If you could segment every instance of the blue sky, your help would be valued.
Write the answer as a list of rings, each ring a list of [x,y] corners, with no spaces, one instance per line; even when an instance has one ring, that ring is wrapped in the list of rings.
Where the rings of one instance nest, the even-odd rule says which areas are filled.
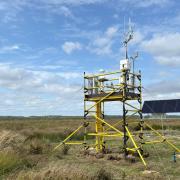
[[[83,93],[82,89],[83,81],[83,72],[96,73],[102,68],[108,71],[118,70],[119,66],[119,60],[123,58],[122,46],[124,27],[124,18],[127,23],[130,17],[134,28],[134,38],[131,43],[130,54],[138,51],[140,55],[135,67],[142,70],[144,91],[144,100],[149,99],[161,99],[180,98],[180,83],[179,79],[180,71],[180,1],[176,0],[72,0],[0,0],[0,89],[0,94],[1,98],[0,107],[0,115],[82,115],[83,111]],[[109,111],[112,114],[119,113],[119,110],[110,106]]]

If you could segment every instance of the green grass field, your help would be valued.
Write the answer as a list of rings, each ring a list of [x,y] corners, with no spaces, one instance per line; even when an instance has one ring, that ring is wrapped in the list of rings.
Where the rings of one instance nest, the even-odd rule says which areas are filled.
[[[33,179],[38,180],[45,179],[87,179],[138,179],[170,179],[175,180],[180,178],[180,160],[177,156],[177,163],[173,162],[172,157],[174,150],[165,143],[162,143],[154,145],[147,145],[144,147],[145,151],[149,152],[150,156],[145,159],[148,165],[146,169],[137,156],[134,163],[133,163],[122,158],[119,160],[108,160],[109,154],[99,159],[91,155],[84,155],[83,146],[60,147],[57,151],[53,152],[53,148],[59,143],[71,132],[81,124],[81,120],[76,118],[52,118],[44,119],[40,118],[22,119],[14,118],[12,119],[8,119],[0,120],[0,179],[16,179],[29,180]],[[164,131],[162,131],[162,125],[160,121],[152,120],[148,122],[156,129],[166,134],[170,141],[180,147],[180,120],[167,120],[164,124]],[[109,142],[114,148],[119,151],[122,145],[121,143],[122,139],[117,139],[117,138]],[[82,139],[83,132],[79,132],[73,139],[78,140]],[[146,130],[149,139],[152,139],[150,131]],[[112,124],[118,120],[115,119],[108,122]],[[135,133],[135,125],[132,129]],[[93,141],[92,137],[89,142]],[[93,129],[93,127],[89,127],[89,129]]]

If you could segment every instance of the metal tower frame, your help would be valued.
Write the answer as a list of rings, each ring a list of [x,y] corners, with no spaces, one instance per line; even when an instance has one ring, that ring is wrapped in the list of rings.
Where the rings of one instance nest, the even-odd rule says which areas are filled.
[[[138,146],[133,137],[128,127],[129,124],[128,121],[129,118],[137,114],[140,116],[140,120],[139,124],[141,125],[141,131],[143,130],[142,127],[143,122],[142,117],[142,102],[141,71],[137,74],[128,72],[130,71],[125,69],[124,70],[110,73],[100,74],[92,76],[87,76],[84,74],[85,83],[84,88],[84,121],[86,122],[89,115],[95,117],[95,133],[91,133],[85,134],[91,136],[95,136],[96,140],[95,145],[97,152],[102,151],[106,148],[106,143],[105,138],[110,137],[121,137],[123,142],[124,156],[126,157],[129,151],[137,151],[145,166],[146,164],[142,155],[142,150]],[[104,117],[104,102],[117,101],[122,102],[123,109],[123,113],[122,118],[123,119],[112,125],[107,122]],[[86,87],[86,81],[95,78],[108,76],[114,74],[120,74],[121,80],[122,78],[124,83],[116,84],[112,87],[108,87],[108,88],[112,89],[107,93],[106,89],[104,93],[104,88],[107,88],[103,83],[101,88],[101,86],[89,88]],[[137,86],[128,84],[127,81],[129,74],[138,80]],[[88,95],[88,91],[92,91],[94,89],[100,93],[94,96]],[[134,147],[135,148],[129,148],[126,142],[130,139]],[[104,79],[105,82],[110,81],[115,81],[120,79],[118,77],[113,79]],[[116,127],[122,123],[123,131],[121,131]],[[131,101],[136,101],[138,105],[133,105],[128,102]],[[87,104],[91,102],[95,103],[87,109]],[[131,88],[138,91],[136,93],[130,92]],[[102,92],[98,89],[103,89]],[[130,107],[132,109],[127,109]],[[111,131],[114,130],[114,132]]]
[[[142,93],[141,72],[136,74],[124,69],[125,70],[113,72],[87,76],[84,72],[84,118],[83,123],[64,140],[60,144],[54,148],[54,150],[63,145],[83,145],[87,149],[91,147],[95,148],[97,152],[105,152],[107,144],[105,140],[109,137],[117,137],[121,140],[123,145],[124,157],[126,158],[128,154],[132,152],[137,153],[145,167],[147,165],[144,159],[143,154],[143,145],[148,144],[162,143],[165,142],[172,147],[175,151],[180,152],[180,150],[174,145],[165,137],[160,133],[153,128],[146,122],[143,120],[142,111]],[[114,124],[110,124],[105,117],[105,113],[104,104],[107,102],[121,102],[123,107],[122,114],[122,119]],[[145,126],[149,128],[154,134],[160,137],[158,140],[146,141],[144,137],[144,132]],[[82,129],[84,129],[84,141],[72,141],[71,137],[75,134]],[[132,133],[130,129],[131,123],[137,123],[139,129],[139,133]],[[136,85],[129,85],[128,80],[130,75],[136,79]],[[105,84],[105,82],[112,82],[116,81],[119,82],[119,78],[121,78],[123,83],[117,83],[110,86]],[[140,119],[136,122],[128,122],[134,115],[138,115]],[[88,137],[93,136],[95,137],[95,142],[90,144],[88,138]],[[88,127],[90,123],[94,127],[94,131],[89,132]],[[112,75],[118,75],[118,78],[106,78]],[[128,147],[128,140],[130,140],[133,147]],[[92,84],[90,88],[86,83]],[[122,128],[117,127],[122,123]],[[135,104],[131,104],[132,101],[137,103]],[[138,136],[138,142],[137,140],[136,136]]]
[[[110,138],[115,137],[120,139],[122,143],[123,147],[124,157],[126,158],[129,153],[136,153],[140,158],[145,167],[147,165],[144,159],[143,149],[143,145],[148,144],[152,144],[165,142],[172,147],[175,151],[180,152],[180,150],[174,145],[165,137],[160,133],[151,127],[148,123],[143,120],[142,111],[142,89],[141,72],[135,73],[134,70],[134,64],[132,73],[129,68],[122,67],[119,71],[107,73],[104,72],[100,74],[92,75],[86,75],[84,72],[84,116],[83,123],[57,146],[53,149],[55,150],[62,145],[83,145],[86,149],[91,147],[95,148],[97,152],[105,152],[107,148],[106,138]],[[114,124],[109,123],[106,119],[104,105],[107,102],[122,102],[122,119]],[[144,137],[144,130],[146,126],[156,135],[161,138],[157,140],[147,141]],[[124,42],[126,60],[128,60],[128,45],[129,41],[133,38],[133,31],[130,26],[129,31],[126,35]],[[71,140],[72,136],[82,129],[84,129],[84,141],[75,141],[77,142]],[[132,133],[130,127],[131,123],[137,123],[139,129],[138,133]],[[140,116],[138,122],[130,122],[131,118],[136,115]],[[87,140],[89,136],[94,136],[95,141],[92,145],[92,141]],[[90,132],[88,128],[90,123],[94,130]],[[131,142],[131,146],[129,146],[129,141]],[[123,125],[120,128],[119,125]]]

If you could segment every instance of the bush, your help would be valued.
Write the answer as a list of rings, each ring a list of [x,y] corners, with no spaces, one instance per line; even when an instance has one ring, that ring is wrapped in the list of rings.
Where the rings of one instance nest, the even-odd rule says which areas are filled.
[[[113,179],[113,175],[109,172],[108,172],[104,169],[103,168],[99,170],[94,178],[94,179],[99,180],[112,180]]]
[[[43,146],[41,142],[37,140],[35,140],[31,142],[29,149],[29,153],[34,154],[42,154],[43,152]]]
[[[61,151],[63,155],[67,155],[70,148],[69,146],[65,145],[64,146],[63,144],[62,149]]]

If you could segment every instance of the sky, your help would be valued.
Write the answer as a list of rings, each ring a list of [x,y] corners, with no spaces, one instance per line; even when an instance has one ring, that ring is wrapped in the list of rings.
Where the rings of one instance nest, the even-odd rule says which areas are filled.
[[[131,42],[129,52],[131,54],[139,51],[139,56],[135,63],[136,69],[142,70],[143,88],[143,99],[146,100],[180,98],[180,1],[178,0],[75,0],[0,0],[0,100],[0,115],[14,115],[18,116],[45,115],[83,115],[83,72],[91,73],[95,73],[104,68],[107,72],[119,69],[119,60],[124,58],[124,54],[122,50],[124,32],[127,28],[128,20],[130,17],[134,31],[134,38]],[[114,108],[110,105],[108,109],[110,114],[120,113],[118,107]]]

